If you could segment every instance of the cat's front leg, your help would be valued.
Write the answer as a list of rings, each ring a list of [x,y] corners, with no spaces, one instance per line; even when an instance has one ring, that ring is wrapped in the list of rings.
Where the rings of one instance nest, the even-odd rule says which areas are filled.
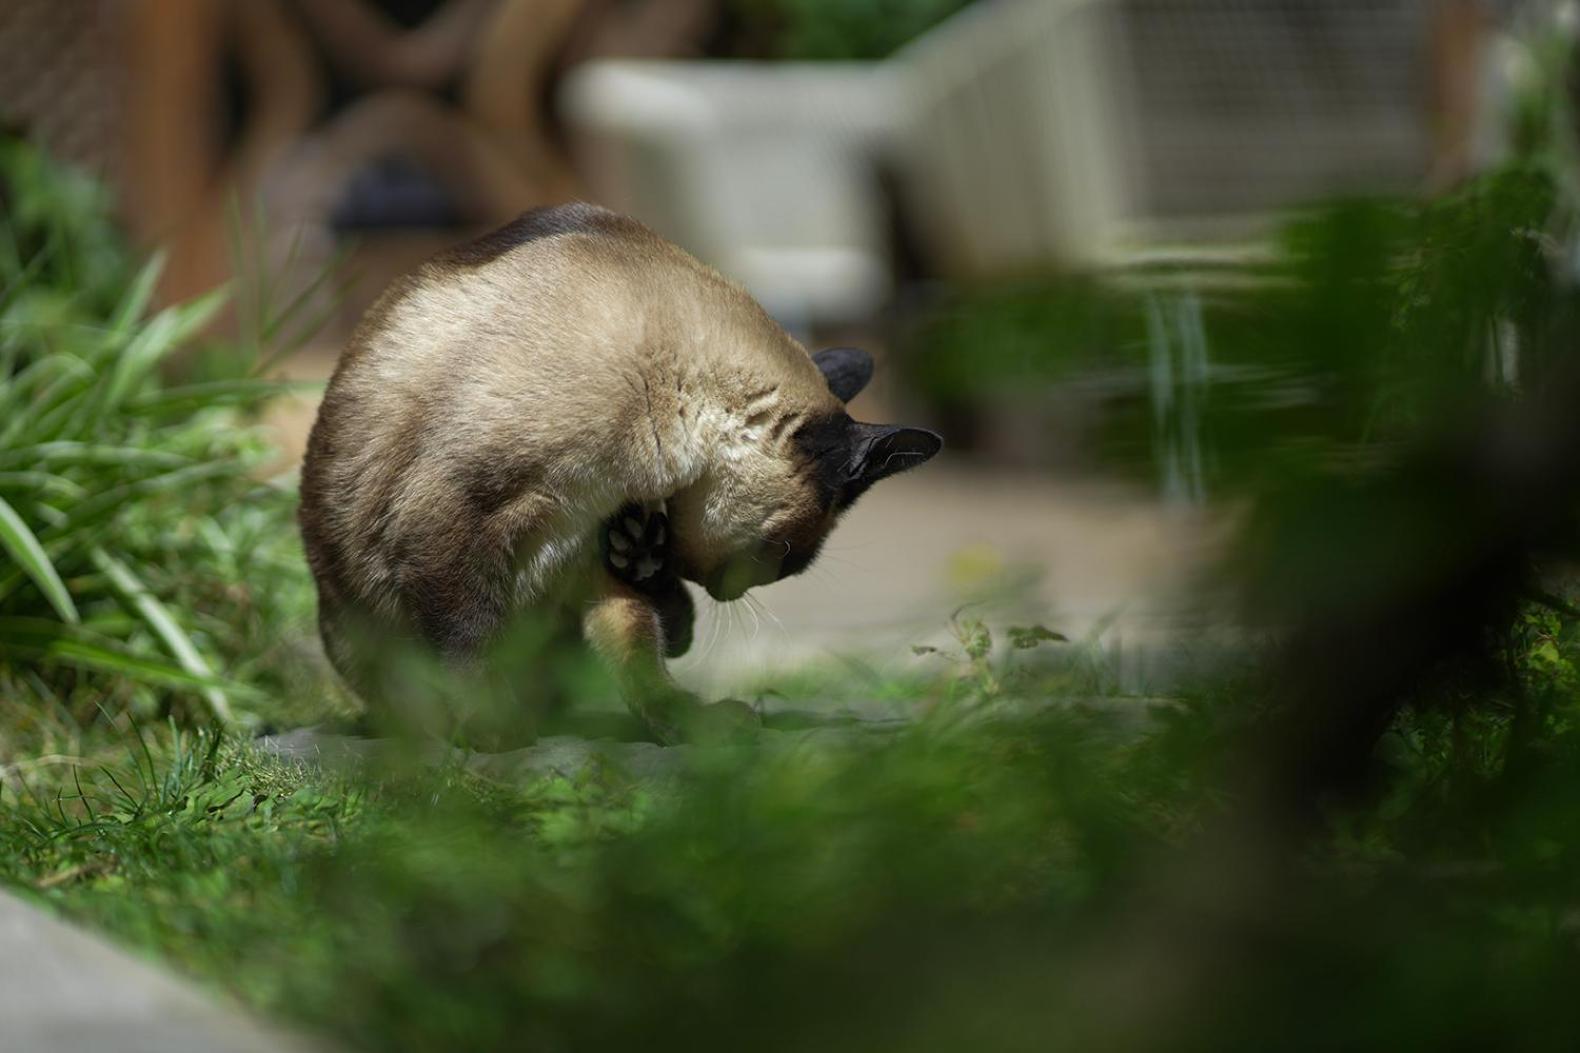
[[[633,505],[621,510],[605,524],[600,539],[605,577],[604,594],[591,606],[583,622],[586,639],[614,668],[630,709],[662,741],[730,739],[759,725],[755,712],[742,703],[731,700],[708,705],[675,684],[668,674],[664,659],[684,653],[692,639],[695,611],[689,592],[676,574],[669,557],[669,526],[662,512]]]
[[[702,708],[700,699],[680,687],[669,677],[664,658],[664,634],[660,615],[651,598],[619,581],[610,579],[604,594],[589,607],[583,619],[583,634],[590,645],[613,669],[629,709],[662,742],[671,743],[680,741],[694,714]]]

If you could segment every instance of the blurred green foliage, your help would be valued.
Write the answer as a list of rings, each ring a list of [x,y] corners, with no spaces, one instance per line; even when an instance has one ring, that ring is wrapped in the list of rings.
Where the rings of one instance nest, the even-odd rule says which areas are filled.
[[[732,13],[744,24],[743,34],[751,39],[768,41],[771,57],[789,60],[872,60],[886,57],[949,16],[969,5],[973,0],[730,0]]]
[[[42,764],[14,769],[0,791],[0,879],[169,959],[259,1007],[366,1049],[723,1049],[1370,1048],[1473,1044],[1515,1049],[1563,1049],[1580,956],[1570,917],[1580,858],[1566,833],[1580,817],[1574,635],[1537,614],[1518,667],[1527,690],[1559,689],[1562,701],[1536,739],[1548,757],[1533,782],[1510,777],[1498,758],[1501,731],[1425,699],[1385,745],[1389,789],[1372,804],[1334,808],[1323,831],[1257,895],[1233,893],[1264,865],[1252,834],[1200,862],[1195,845],[1236,806],[1230,778],[1249,695],[1225,682],[1156,707],[1110,695],[1071,700],[1064,670],[1081,649],[1022,630],[1008,660],[985,625],[962,621],[960,666],[902,686],[924,718],[908,731],[770,736],[752,747],[673,753],[666,769],[637,778],[608,763],[500,782],[469,770],[462,755],[431,768],[377,767],[339,774],[284,765],[203,733],[131,732],[122,760],[77,771]],[[1131,940],[1178,934],[1144,964],[1171,979],[1127,971],[1100,984]]]
[[[112,219],[107,191],[87,174],[53,162],[44,152],[22,140],[0,135],[0,200],[5,220],[0,230],[0,264],[8,301],[27,298],[40,321],[58,317],[62,325],[74,324],[84,318],[108,318],[125,295],[136,268]]]
[[[19,142],[0,142],[0,180],[8,206],[0,220],[0,540],[0,695],[13,705],[66,708],[82,724],[129,706],[146,716],[197,701],[223,720],[235,719],[286,675],[269,665],[280,652],[286,618],[300,618],[310,595],[291,529],[292,496],[259,477],[273,453],[250,422],[246,411],[280,392],[280,385],[249,375],[250,361],[235,355],[228,374],[199,384],[165,380],[170,358],[196,342],[224,303],[224,292],[159,310],[152,307],[159,272],[158,259],[136,270],[109,218],[107,201],[92,182]]]
[[[1403,436],[1418,434],[1489,390],[1540,374],[1555,354],[1553,320],[1564,261],[1557,258],[1574,232],[1555,174],[1544,164],[1504,169],[1444,197],[1421,201],[1361,200],[1321,207],[1288,223],[1266,259],[1231,267],[1142,270],[1121,276],[1052,278],[953,290],[914,328],[910,366],[913,384],[941,410],[968,418],[1063,387],[1079,389],[1100,404],[1102,467],[1156,478],[1171,451],[1195,443],[1207,489],[1224,495],[1343,462],[1358,464]]]

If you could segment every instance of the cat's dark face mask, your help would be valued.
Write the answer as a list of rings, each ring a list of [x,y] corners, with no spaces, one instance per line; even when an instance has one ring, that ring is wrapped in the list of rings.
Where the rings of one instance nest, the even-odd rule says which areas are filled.
[[[941,436],[922,428],[857,422],[841,409],[803,423],[792,438],[796,465],[781,514],[770,518],[763,535],[704,575],[699,583],[717,600],[735,600],[750,588],[800,573],[814,561],[839,516],[876,482],[927,462],[943,448]],[[841,347],[812,356],[834,395],[843,403],[857,396],[874,373],[872,360],[865,352]]]

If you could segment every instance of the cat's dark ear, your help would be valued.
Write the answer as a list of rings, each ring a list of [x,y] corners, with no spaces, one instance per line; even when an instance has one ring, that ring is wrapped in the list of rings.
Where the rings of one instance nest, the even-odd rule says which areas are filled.
[[[864,351],[853,348],[840,347],[820,351],[811,357],[822,373],[831,392],[843,402],[848,402],[863,390],[871,380],[874,370],[874,364],[870,355]]]
[[[853,499],[873,484],[887,477],[923,464],[939,452],[943,445],[942,438],[934,432],[912,427],[854,423],[852,438],[852,451],[847,488],[849,498]]]

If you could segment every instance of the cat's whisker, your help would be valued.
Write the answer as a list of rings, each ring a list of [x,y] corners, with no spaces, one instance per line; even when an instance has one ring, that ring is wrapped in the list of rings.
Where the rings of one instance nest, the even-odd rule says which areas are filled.
[[[746,630],[746,622],[742,606],[733,602],[728,605],[730,609],[732,621],[737,636],[748,641],[750,637]]]
[[[754,597],[748,597],[751,601],[753,608],[763,616],[772,621],[782,635],[788,635],[783,622],[772,611],[765,602]]]
[[[725,634],[724,616],[722,612],[722,605],[710,599],[709,620],[711,632],[703,656],[704,660],[711,657]]]
[[[747,643],[755,640],[755,628],[749,628],[747,616],[750,610],[748,606],[743,604],[734,604],[741,636]],[[755,615],[751,616],[755,619]]]
[[[733,633],[735,622],[735,614],[728,603],[715,603],[714,609],[720,617],[718,638],[721,642]]]
[[[702,611],[698,608],[694,624],[696,631],[690,652],[685,656],[686,660],[695,661],[705,656],[712,627],[709,623],[711,619]]]

